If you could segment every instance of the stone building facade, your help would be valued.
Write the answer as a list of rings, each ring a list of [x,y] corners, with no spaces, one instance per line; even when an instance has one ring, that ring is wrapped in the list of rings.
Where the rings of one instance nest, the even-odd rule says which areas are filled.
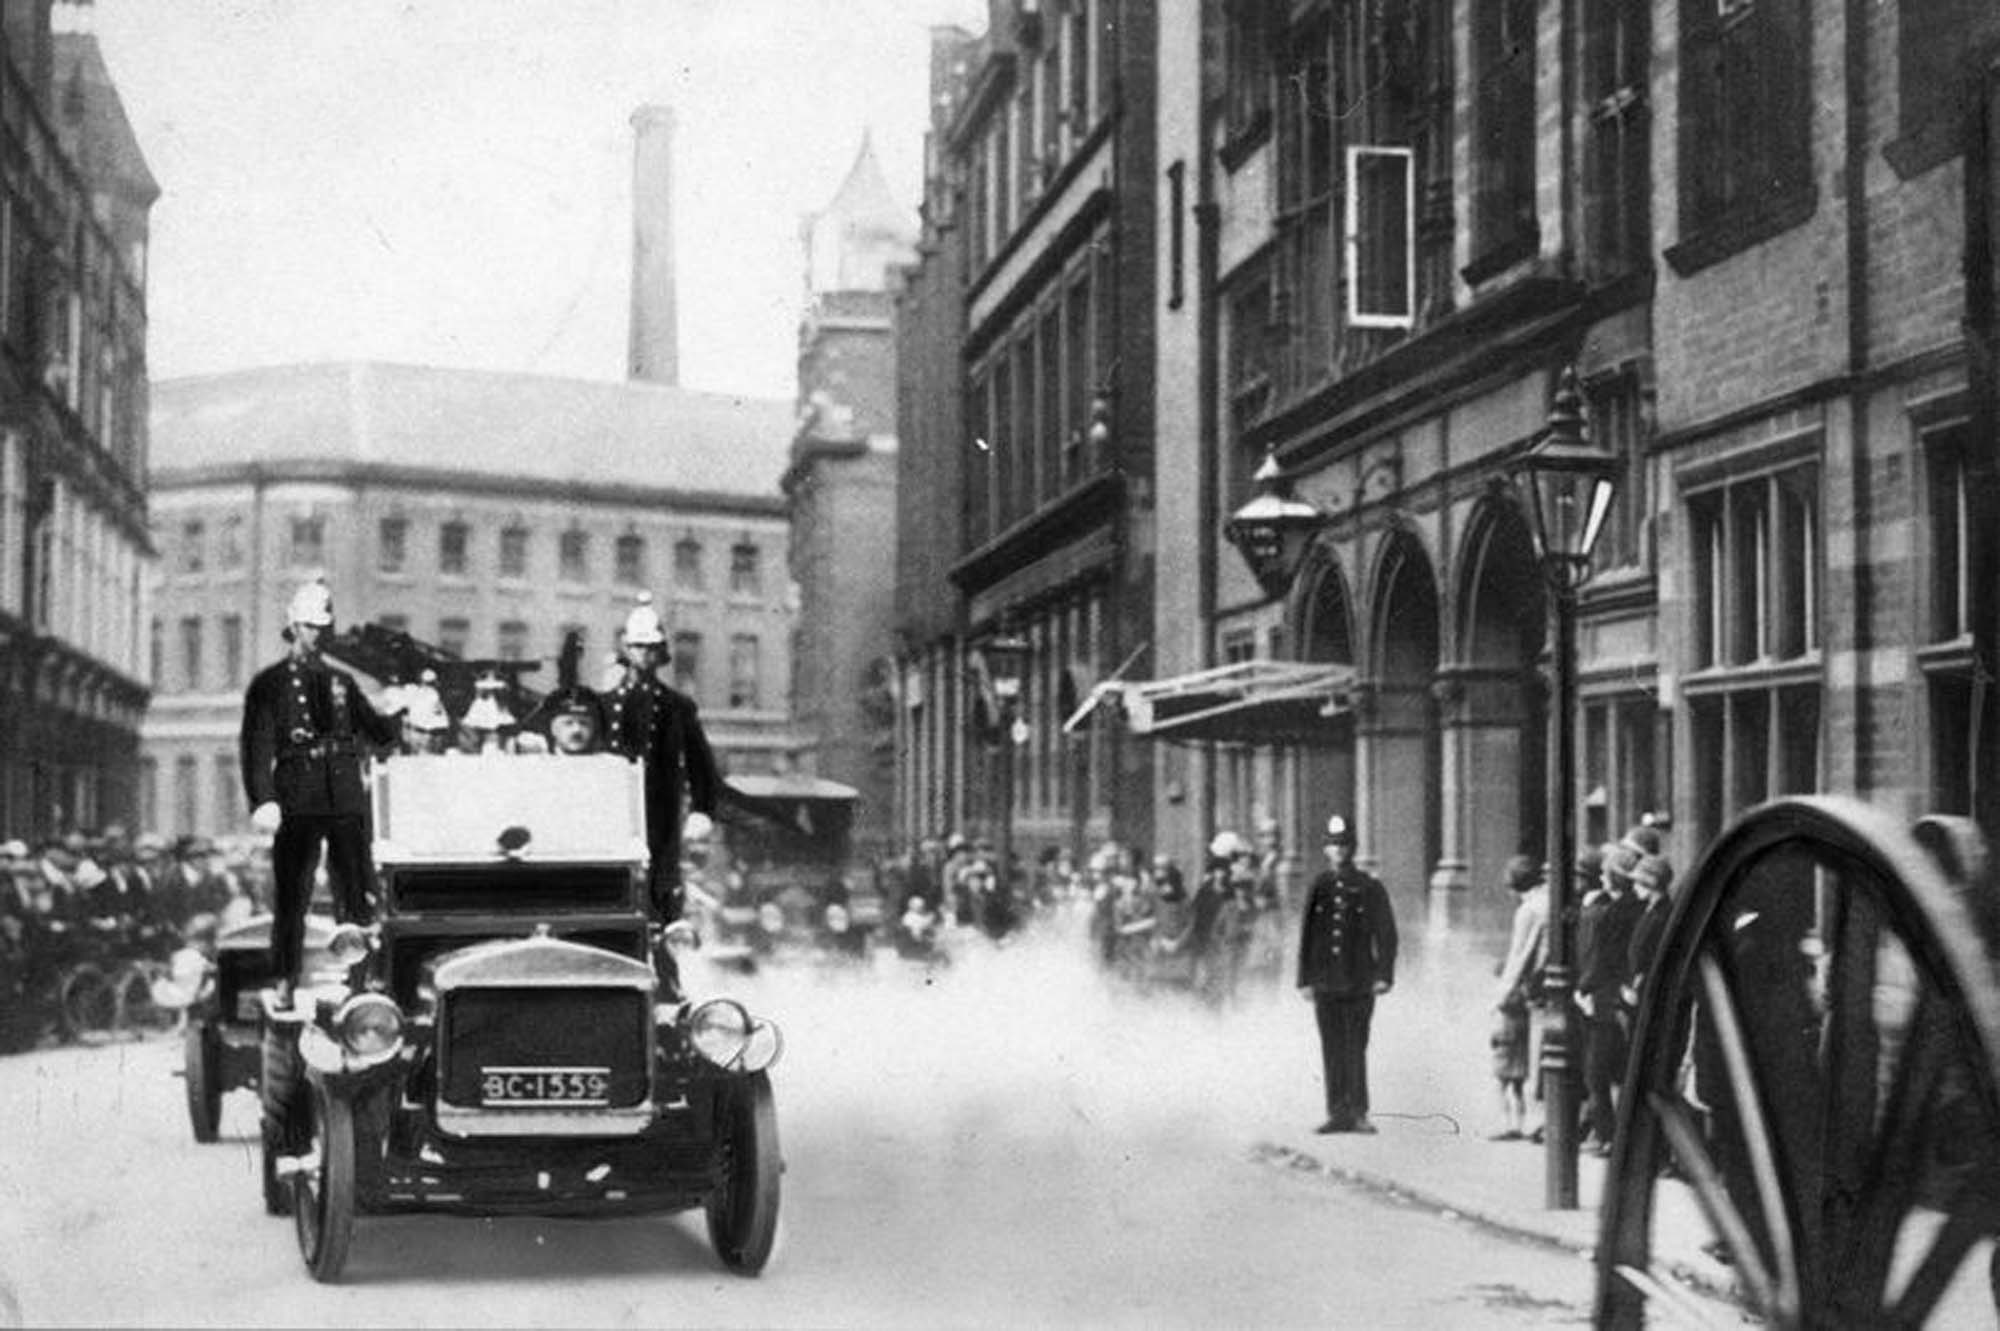
[[[148,691],[144,653],[145,573],[150,557],[145,492],[147,468],[146,259],[150,208],[159,194],[92,35],[76,28],[76,7],[39,0],[6,0],[0,60],[0,117],[7,146],[0,172],[0,836],[29,838],[134,819],[138,794],[133,779]]]
[[[1671,855],[1683,867],[1732,816],[1782,792],[1850,791],[1904,813],[1969,810],[1980,762],[1993,766],[1992,373],[1965,333],[1994,327],[1992,144],[1965,149],[1997,25],[1988,8],[1949,0],[1556,5],[1543,0],[1403,0],[1107,4],[1086,25],[1115,71],[1116,123],[1083,136],[1023,213],[1019,172],[994,172],[1033,127],[1049,41],[1086,5],[995,6],[987,35],[945,34],[924,247],[905,296],[903,531],[927,543],[903,560],[905,587],[919,587],[945,553],[925,520],[958,501],[957,625],[907,596],[902,790],[907,832],[977,820],[985,777],[961,661],[966,642],[1012,611],[1036,615],[1034,669],[1075,662],[1086,686],[1147,645],[1127,677],[1161,683],[1244,662],[1341,666],[1315,730],[1274,744],[1251,726],[1177,746],[1096,733],[1144,772],[1150,813],[1110,824],[1187,859],[1217,830],[1275,817],[1287,844],[1310,851],[1327,814],[1347,813],[1409,927],[1478,938],[1500,930],[1513,903],[1497,885],[1506,858],[1545,842],[1548,610],[1513,473],[1545,432],[1558,379],[1575,369],[1591,436],[1617,456],[1620,493],[1580,607],[1577,832],[1594,841],[1650,813],[1672,818]],[[1037,394],[1052,301],[1089,253],[1113,314],[1090,364],[1109,367],[1104,460],[1088,452],[1092,414]],[[1221,533],[1267,457],[1321,519],[1300,568],[1280,586],[1261,585]],[[1143,627],[1078,633],[1059,607],[1080,605],[1090,626],[1146,605]],[[1028,703],[1038,739],[1063,681],[1034,675]],[[1030,795],[1021,826],[1058,828],[1064,810]],[[1032,740],[1017,757],[1022,789],[1054,755]],[[1048,499],[1076,437],[1083,485]],[[1058,441],[1052,459],[998,447],[1021,437]],[[1070,832],[1103,828],[1096,807],[1068,811]]]
[[[1149,649],[1153,629],[1154,107],[1156,40],[1153,5],[1111,0],[1042,4],[993,0],[983,36],[942,29],[933,38],[933,115],[921,250],[900,309],[905,370],[900,401],[904,539],[914,541],[899,595],[902,836],[958,829],[991,833],[1008,813],[1022,853],[1109,836],[1150,844],[1154,817],[1152,755],[1103,728],[1065,735],[1062,722],[1095,682]],[[1029,643],[1021,710],[1026,739],[1014,743],[978,714],[986,691],[969,679],[980,640],[1004,631]]]
[[[798,601],[789,577],[786,505],[777,490],[793,420],[790,405],[671,388],[354,362],[278,368],[162,382],[154,392],[153,536],[160,553],[151,600],[150,676],[156,688],[141,761],[142,826],[169,833],[239,832],[248,818],[235,763],[242,693],[252,672],[281,652],[284,604],[297,583],[324,573],[341,623],[382,622],[469,657],[544,660],[529,687],[552,687],[555,656],[568,630],[583,632],[588,662],[604,661],[639,590],[653,592],[672,638],[671,680],[695,697],[726,771],[763,772],[790,760],[801,744],[790,722],[791,656]]]
[[[1974,659],[1973,623],[1992,611],[1970,481],[1994,445],[1975,433],[1964,285],[1964,58],[1994,26],[1985,9],[1947,2],[1552,5],[1531,0],[1162,5],[1161,157],[1191,181],[1186,225],[1213,268],[1190,279],[1214,334],[1160,339],[1162,392],[1192,382],[1203,428],[1161,447],[1161,489],[1197,499],[1173,520],[1215,553],[1160,581],[1160,638],[1178,626],[1178,667],[1265,656],[1350,664],[1356,683],[1317,741],[1281,750],[1226,747],[1162,758],[1192,772],[1182,840],[1269,809],[1299,843],[1333,810],[1358,819],[1363,860],[1386,881],[1408,923],[1481,933],[1499,929],[1511,903],[1496,885],[1505,858],[1544,839],[1545,607],[1511,470],[1544,429],[1558,374],[1576,368],[1592,435],[1620,457],[1620,497],[1580,609],[1579,834],[1611,836],[1647,811],[1673,814],[1672,856],[1682,867],[1731,817],[1773,794],[1852,791],[1903,812],[1968,809],[1973,749],[1991,742],[1992,706]],[[1217,530],[1268,453],[1325,519],[1296,578],[1276,597],[1257,585]]]

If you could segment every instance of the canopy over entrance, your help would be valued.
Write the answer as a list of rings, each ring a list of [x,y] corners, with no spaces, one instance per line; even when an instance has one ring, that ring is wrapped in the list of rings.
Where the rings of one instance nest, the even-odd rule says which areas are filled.
[[[1094,687],[1085,702],[1065,721],[1063,729],[1072,733],[1087,723],[1100,708],[1113,703],[1135,736],[1173,742],[1207,742],[1250,745],[1286,745],[1322,742],[1328,737],[1328,721],[1346,711],[1356,670],[1350,665],[1252,660],[1150,682],[1107,681]]]

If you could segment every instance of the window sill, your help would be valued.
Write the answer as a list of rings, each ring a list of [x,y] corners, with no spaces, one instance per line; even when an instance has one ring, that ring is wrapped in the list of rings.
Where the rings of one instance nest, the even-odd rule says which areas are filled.
[[[1883,157],[1902,180],[1909,180],[1961,155],[1964,147],[1961,129],[1950,117],[1943,117],[1922,124],[1884,145]]]
[[[1238,129],[1233,132],[1217,150],[1217,160],[1226,172],[1233,173],[1271,138],[1272,114],[1267,107],[1258,111]]]
[[[1663,252],[1663,258],[1679,277],[1687,277],[1800,225],[1812,216],[1816,208],[1817,190],[1809,186],[1756,208],[1744,208],[1711,220]]]
[[[576,582],[560,582],[557,586],[557,595],[573,598],[593,598],[596,593],[596,589],[588,583]]]
[[[397,586],[411,586],[415,584],[415,575],[407,570],[376,569],[376,575],[379,582]]]
[[[1949,675],[1969,675],[1972,671],[1975,657],[1973,638],[1968,632],[1952,639],[1939,641],[1917,648],[1916,655],[1919,667],[1926,676]]]
[[[1533,225],[1529,225],[1495,243],[1490,245],[1460,270],[1461,277],[1470,285],[1478,285],[1502,273],[1536,254],[1539,246],[1539,229]]]
[[[1750,688],[1767,688],[1821,682],[1823,665],[1818,649],[1806,655],[1781,661],[1761,660],[1740,665],[1708,666],[1682,676],[1682,692],[1691,696]]]

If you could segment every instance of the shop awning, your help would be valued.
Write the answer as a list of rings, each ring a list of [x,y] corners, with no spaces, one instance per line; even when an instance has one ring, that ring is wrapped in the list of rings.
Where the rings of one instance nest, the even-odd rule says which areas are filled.
[[[1329,721],[1347,710],[1355,671],[1350,665],[1250,660],[1156,681],[1107,681],[1094,687],[1088,699],[1064,722],[1064,732],[1074,732],[1108,706],[1122,714],[1132,735],[1170,742],[1281,745],[1323,742],[1329,737]]]

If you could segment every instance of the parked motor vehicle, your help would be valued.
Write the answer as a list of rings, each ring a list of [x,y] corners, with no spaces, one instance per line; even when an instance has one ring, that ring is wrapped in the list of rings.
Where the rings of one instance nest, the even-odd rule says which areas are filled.
[[[381,914],[376,926],[336,928],[328,949],[354,965],[348,982],[307,991],[286,1011],[265,1004],[262,1085],[268,1172],[288,1188],[300,1254],[314,1279],[331,1282],[343,1273],[358,1216],[397,1212],[588,1215],[704,1209],[713,1250],[727,1270],[753,1276],[764,1268],[775,1242],[781,1167],[770,1069],[782,1047],[777,1027],[726,995],[685,992],[681,962],[697,931],[685,922],[664,924],[650,913],[641,768],[616,756],[486,755],[391,757],[375,769],[373,797]]]
[[[754,959],[795,956],[837,961],[865,960],[884,924],[883,901],[872,872],[853,855],[852,830],[859,791],[842,783],[795,773],[728,776],[719,816],[719,858],[726,862],[731,886],[722,903],[723,936]]]
[[[195,1141],[210,1144],[218,1139],[222,1101],[229,1091],[259,1088],[262,1038],[262,992],[275,978],[269,951],[272,916],[259,915],[215,932],[210,944],[204,930],[191,930],[187,944],[169,960],[169,977],[151,990],[154,1004],[162,1009],[184,1008],[183,1065],[186,1105]],[[325,915],[307,916],[304,946],[305,968],[320,983],[338,983],[341,974],[328,949],[335,922]],[[282,1210],[284,1198],[272,1179],[266,1179],[268,1204]]]

